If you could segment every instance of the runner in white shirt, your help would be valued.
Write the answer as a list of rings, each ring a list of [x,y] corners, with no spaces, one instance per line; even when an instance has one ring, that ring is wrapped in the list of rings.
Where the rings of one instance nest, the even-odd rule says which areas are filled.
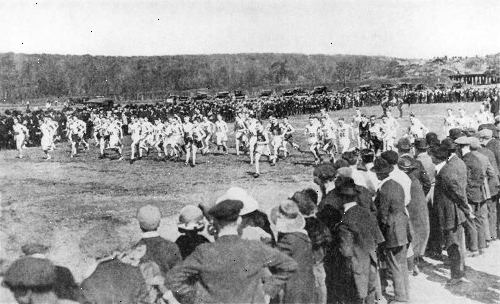
[[[162,150],[160,147],[160,145],[164,144],[164,137],[163,133],[165,125],[163,123],[160,118],[157,118],[153,126],[153,145],[158,153],[158,157],[162,157]]]
[[[122,141],[123,137],[122,128],[119,120],[112,116],[111,115],[110,121],[106,128],[104,132],[105,136],[109,138],[108,143],[107,149],[111,149],[116,150],[119,155],[119,160],[123,160],[123,146]],[[104,156],[104,150],[101,150],[101,156]]]
[[[223,120],[221,115],[217,115],[217,120],[215,123],[215,136],[217,148],[219,152],[221,147],[222,148],[224,153],[226,154],[230,153],[228,151],[227,142],[228,138],[227,135],[228,131],[228,127],[225,121]]]
[[[480,104],[480,108],[479,111],[474,114],[474,119],[478,126],[484,124],[490,124],[494,123],[494,118],[492,113],[485,110],[485,106],[484,104]]]
[[[255,125],[256,138],[255,155],[255,170],[254,177],[256,178],[260,176],[260,159],[262,154],[266,154],[271,162],[272,159],[269,147],[269,136],[267,130],[265,129],[260,121],[257,121]]]
[[[203,120],[201,123],[201,127],[203,130],[205,135],[202,141],[203,143],[202,154],[204,154],[209,153],[210,149],[210,144],[214,131],[215,125],[209,120],[207,116],[203,116]]]
[[[320,122],[321,123],[320,130],[321,131],[320,136],[321,139],[323,144],[323,151],[329,154],[331,158],[332,162],[334,162],[334,158],[336,150],[337,131],[335,127],[335,126],[328,122],[326,118],[325,117],[321,117]]]
[[[338,120],[337,135],[339,145],[338,149],[340,153],[343,153],[349,150],[350,147],[353,134],[352,127],[348,124],[346,124],[344,118],[340,117]]]
[[[142,129],[140,123],[137,117],[133,116],[128,126],[128,130],[131,135],[131,156],[130,163],[132,164],[135,160],[136,153],[139,146],[140,141],[142,137],[142,133],[141,135]]]
[[[443,121],[445,135],[447,135],[449,134],[449,130],[454,128],[458,127],[458,123],[455,116],[454,117],[453,110],[450,108],[447,109],[447,114],[444,118],[444,123]]]
[[[45,159],[50,160],[51,158],[49,151],[52,145],[53,137],[53,126],[50,122],[48,117],[44,117],[44,118],[39,128],[42,134],[41,141],[41,147],[45,155]]]
[[[71,149],[71,158],[77,156],[79,143],[83,143],[86,144],[83,139],[85,132],[86,126],[84,122],[73,116],[72,116],[68,118],[67,128],[68,130],[68,138],[70,139]]]
[[[417,118],[415,116],[412,112],[410,115],[410,126],[408,132],[409,137],[411,142],[413,143],[415,139],[421,138],[425,138],[426,135],[429,131],[429,129],[423,125],[423,123]]]
[[[316,117],[311,116],[309,119],[309,123],[305,128],[305,134],[307,137],[307,141],[310,146],[309,150],[313,155],[315,159],[315,164],[319,164],[321,161],[319,150],[321,144],[320,139],[321,130],[320,129],[321,127]]]
[[[466,115],[465,110],[462,108],[461,108],[457,111],[459,111],[459,115],[456,119],[457,123],[457,127],[463,129],[477,129],[477,124],[474,120],[474,119]]]
[[[382,116],[382,121],[380,125],[382,129],[382,134],[381,132],[383,144],[383,151],[392,150],[394,150],[394,146],[395,142],[397,129],[392,129],[392,124],[389,120],[387,116]]]
[[[250,164],[254,164],[254,155],[256,147],[257,141],[257,127],[258,121],[251,113],[245,122],[248,131],[249,141],[249,148]]]
[[[149,156],[150,148],[154,147],[155,142],[154,141],[154,132],[153,123],[149,122],[147,118],[140,118],[141,136],[141,138],[139,142],[139,158],[143,158],[143,151],[145,150],[147,154]]]
[[[248,131],[245,124],[245,121],[243,112],[238,112],[235,121],[234,125],[235,139],[236,155],[240,155],[240,144],[242,144],[246,147],[248,143],[247,135],[247,131]]]

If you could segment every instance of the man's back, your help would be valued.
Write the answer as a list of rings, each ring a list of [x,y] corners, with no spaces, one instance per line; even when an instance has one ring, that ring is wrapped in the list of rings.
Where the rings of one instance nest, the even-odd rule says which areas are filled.
[[[157,237],[143,238],[139,241],[138,245],[145,244],[146,246],[146,251],[145,255],[141,259],[141,261],[153,261],[159,266],[162,273],[164,275],[179,262],[183,260],[179,250],[178,246],[174,243],[163,238],[159,236],[155,236]]]
[[[84,280],[80,287],[84,296],[88,303],[97,304],[128,304],[147,303],[148,295],[145,282],[139,268],[124,263],[116,259],[100,263],[90,277]]]
[[[167,276],[167,281],[170,288],[175,291],[182,290],[188,291],[189,287],[185,282],[194,277],[202,283],[196,285],[201,288],[197,292],[198,302],[205,303],[264,303],[264,289],[262,283],[265,267],[272,267],[279,272],[281,279],[286,280],[292,272],[297,269],[297,263],[282,253],[258,241],[243,240],[238,236],[234,235],[220,236],[216,242],[199,245],[192,254],[182,263],[170,271]],[[276,275],[276,283],[280,280]]]

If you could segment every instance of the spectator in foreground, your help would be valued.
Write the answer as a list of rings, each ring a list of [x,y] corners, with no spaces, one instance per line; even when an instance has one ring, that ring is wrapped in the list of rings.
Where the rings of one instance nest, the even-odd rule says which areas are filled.
[[[66,299],[76,301],[78,301],[79,297],[79,287],[74,278],[71,272],[68,268],[61,266],[55,265],[54,267],[55,275],[56,273],[53,289],[55,293],[59,299]],[[42,244],[34,243],[29,243],[22,246],[21,249],[24,255],[28,257],[38,258],[42,259],[46,259],[46,255],[50,248]]]
[[[79,303],[71,300],[63,299],[58,298],[54,289],[56,284],[57,277],[56,268],[49,260],[42,258],[24,257],[15,261],[8,269],[4,277],[3,284],[12,292],[18,304],[64,304]]]
[[[146,205],[138,209],[137,214],[137,218],[140,228],[143,233],[142,238],[135,246],[146,245],[146,252],[141,260],[142,262],[151,261],[155,262],[159,266],[163,276],[174,266],[182,260],[181,254],[176,244],[161,237],[157,230],[160,224],[161,218],[161,213],[158,207],[151,205]]]
[[[277,243],[277,247],[280,251],[285,253],[296,261],[298,265],[297,272],[292,275],[285,285],[282,303],[318,303],[315,297],[314,274],[313,269],[314,263],[312,247],[311,241],[305,228],[306,222],[294,200],[288,199],[272,209],[270,213],[271,222],[275,225],[278,233]]]
[[[280,288],[284,285],[291,275],[297,268],[297,262],[275,249],[271,248],[259,241],[242,240],[237,231],[242,220],[240,214],[244,204],[238,200],[223,200],[208,210],[208,215],[212,218],[218,232],[218,237],[214,243],[203,244],[197,247],[194,252],[167,274],[167,285],[171,290],[180,294],[190,293],[194,287],[189,282],[193,279],[202,284],[196,284],[199,288],[196,294],[196,303],[266,303],[267,296],[275,296]],[[274,271],[271,279],[261,284],[267,268]]]
[[[126,249],[120,236],[116,230],[110,225],[99,225],[89,230],[84,236],[80,242],[80,249],[84,255],[95,260],[94,270],[92,274],[81,283],[80,287],[84,296],[89,303],[102,304],[113,303],[128,304],[149,303],[149,292],[142,274],[139,268],[123,262],[119,258]]]
[[[181,209],[177,226],[179,231],[180,235],[175,242],[179,248],[182,258],[184,259],[188,256],[200,245],[205,243],[209,243],[208,239],[199,233],[203,231],[205,227],[205,223],[203,214],[200,208],[196,206],[192,205],[187,205]]]

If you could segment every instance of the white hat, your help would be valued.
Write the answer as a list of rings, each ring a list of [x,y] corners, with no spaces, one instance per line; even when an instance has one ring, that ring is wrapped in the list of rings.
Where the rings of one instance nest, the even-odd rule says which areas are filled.
[[[254,211],[259,209],[259,203],[242,188],[238,187],[230,187],[226,192],[226,193],[221,196],[216,200],[216,204],[222,201],[227,200],[240,200],[243,204],[243,208],[240,212],[240,215],[248,214]]]

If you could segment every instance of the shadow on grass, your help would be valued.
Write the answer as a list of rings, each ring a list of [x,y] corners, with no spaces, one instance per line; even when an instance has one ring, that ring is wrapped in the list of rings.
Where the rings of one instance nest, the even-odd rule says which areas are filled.
[[[498,276],[475,270],[469,267],[466,267],[466,279],[471,282],[466,282],[455,285],[446,284],[449,278],[448,273],[445,269],[449,271],[449,267],[442,263],[434,265],[424,261],[421,265],[421,272],[427,276],[427,280],[444,284],[446,285],[443,286],[453,294],[459,296],[483,303],[490,304],[499,303],[500,295],[500,277]]]

